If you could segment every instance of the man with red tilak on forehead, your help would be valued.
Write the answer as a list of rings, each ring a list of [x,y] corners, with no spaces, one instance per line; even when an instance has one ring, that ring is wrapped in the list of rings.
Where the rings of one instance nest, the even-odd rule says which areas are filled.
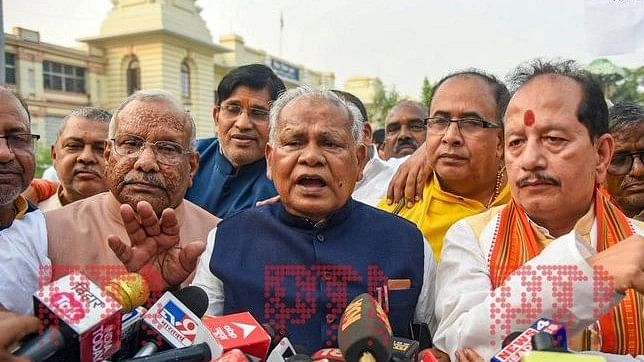
[[[571,349],[600,351],[613,354],[644,355],[644,330],[642,293],[644,289],[644,224],[628,218],[611,202],[600,185],[604,182],[614,148],[614,140],[608,132],[607,106],[600,88],[587,72],[579,71],[573,61],[557,62],[534,61],[517,69],[511,78],[516,90],[511,99],[505,115],[505,160],[512,199],[509,204],[457,222],[446,234],[442,260],[438,270],[436,316],[439,322],[434,342],[437,348],[446,351],[453,360],[467,360],[471,349],[487,360],[500,349],[503,339],[511,332],[524,330],[541,316],[565,324]]]

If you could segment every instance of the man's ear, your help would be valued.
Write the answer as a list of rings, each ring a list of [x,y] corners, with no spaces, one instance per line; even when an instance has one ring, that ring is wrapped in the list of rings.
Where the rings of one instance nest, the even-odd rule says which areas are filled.
[[[369,122],[364,122],[363,135],[363,143],[368,146],[372,144],[373,132],[372,126],[371,126]]]
[[[367,161],[367,146],[364,144],[360,144],[357,146],[356,153],[358,163],[358,167],[359,171],[358,176],[356,182],[362,180],[363,176],[363,171]]]
[[[502,159],[503,159],[504,155],[504,135],[503,130],[500,130],[497,134],[498,139],[498,143],[495,151],[497,158]]]
[[[609,166],[613,156],[615,149],[615,143],[614,138],[609,134],[607,133],[600,136],[595,142],[595,146],[597,155],[596,172],[596,184],[603,184],[606,179],[607,170]]]
[[[216,134],[217,133],[218,121],[218,115],[220,111],[220,107],[218,105],[214,105],[212,113],[213,121],[215,128],[214,130]]]
[[[54,161],[55,161],[57,157],[56,153],[56,149],[55,148],[56,143],[55,143],[51,145],[50,152],[51,160]]]
[[[274,149],[273,148],[270,143],[271,142],[267,142],[265,148],[265,156],[267,163],[267,168],[266,172],[267,178],[273,181],[272,174],[272,166],[271,168],[272,162],[272,158]]]
[[[105,140],[104,143],[104,159],[106,163],[108,161],[111,154],[112,143],[113,142],[109,140]]]
[[[198,169],[200,161],[200,155],[198,152],[194,151],[188,155],[189,159],[190,170],[189,187],[192,186],[193,179]]]

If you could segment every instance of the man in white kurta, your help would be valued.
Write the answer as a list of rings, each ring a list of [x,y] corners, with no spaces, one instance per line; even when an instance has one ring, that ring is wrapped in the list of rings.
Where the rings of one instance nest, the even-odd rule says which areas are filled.
[[[505,159],[512,196],[510,204],[489,210],[485,213],[461,220],[452,226],[445,237],[442,261],[438,268],[436,316],[439,324],[434,339],[435,347],[448,353],[452,360],[468,360],[462,350],[473,350],[488,361],[500,349],[503,339],[511,332],[524,330],[540,317],[550,318],[565,325],[571,349],[587,349],[620,354],[641,355],[644,344],[641,332],[643,325],[640,293],[644,290],[644,243],[642,223],[626,218],[599,187],[604,181],[614,148],[613,138],[608,134],[607,109],[600,87],[570,62],[548,63],[537,61],[518,69],[513,80],[519,87],[510,100],[505,117]],[[629,323],[617,310],[629,312]]]

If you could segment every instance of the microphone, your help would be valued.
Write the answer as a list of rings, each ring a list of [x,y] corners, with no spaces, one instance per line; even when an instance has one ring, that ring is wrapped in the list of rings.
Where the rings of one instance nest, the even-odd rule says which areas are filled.
[[[135,361],[156,362],[179,361],[204,362],[208,362],[219,353],[215,350],[213,351],[207,342],[192,344],[191,346],[168,350],[147,356],[131,358],[132,359],[122,360],[125,362]]]
[[[206,315],[201,319],[210,332],[223,348],[224,352],[234,349],[239,349],[252,359],[257,359],[264,360],[267,356],[271,340],[267,332],[259,322],[248,312],[243,312],[221,316],[216,316]]]
[[[149,288],[146,281],[139,274],[133,273],[125,274],[108,282],[104,292],[93,282],[80,272],[74,272],[42,287],[34,294],[34,308],[39,318],[48,329],[41,334],[27,341],[16,351],[14,355],[30,358],[34,361],[39,362],[54,356],[64,360],[96,361],[108,358],[119,350],[121,342],[121,324],[123,311],[142,305],[149,296]]]
[[[385,362],[389,361],[392,353],[392,330],[386,315],[378,303],[367,293],[363,293],[355,298],[347,307],[341,318],[338,334],[338,344],[347,362],[366,361],[370,361]]]
[[[339,348],[325,348],[319,350],[314,353],[311,357],[313,361],[320,361],[341,362],[345,362],[344,356]]]
[[[399,362],[416,361],[418,356],[420,345],[419,341],[398,337],[393,337],[393,344],[391,361]]]
[[[541,318],[534,323],[527,329],[519,334],[515,339],[510,342],[497,353],[493,357],[491,361],[494,362],[520,361],[521,357],[528,352],[533,350],[532,343],[533,336],[538,334],[539,332],[543,332],[552,336],[556,346],[560,347],[564,350],[567,350],[567,343],[566,334],[564,326],[545,318]],[[506,340],[510,337],[509,335]]]
[[[267,358],[266,357],[266,362],[284,362],[288,358],[293,356],[297,354],[296,350],[290,342],[290,340],[286,337],[282,337],[279,341],[270,351]]]
[[[224,353],[221,357],[217,358],[214,362],[250,362],[250,361],[247,357],[241,350],[237,349],[233,349]]]
[[[570,353],[552,352],[538,351],[532,351],[525,354],[521,360],[523,362],[550,362],[554,361],[561,362],[607,362],[607,359],[605,357],[596,355],[576,354]]]
[[[137,351],[140,346],[140,336],[141,326],[143,319],[143,315],[146,313],[147,309],[141,306],[123,315],[121,322],[121,348],[117,353],[113,355],[111,359],[117,361],[132,355]]]
[[[194,286],[188,286],[174,293],[167,292],[142,316],[149,336],[147,342],[133,357],[142,357],[149,356],[161,349],[187,347],[202,342],[212,345],[212,350],[216,353],[221,348],[203,325],[200,318],[206,310],[208,305],[208,298],[206,294],[201,288]]]

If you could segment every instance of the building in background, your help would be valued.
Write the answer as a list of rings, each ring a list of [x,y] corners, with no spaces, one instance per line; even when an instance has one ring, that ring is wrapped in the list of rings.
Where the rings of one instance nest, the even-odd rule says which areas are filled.
[[[13,28],[13,34],[5,34],[6,84],[26,99],[32,114],[34,132],[42,135],[42,144],[48,145],[54,142],[58,128],[64,117],[75,107],[92,105],[112,110],[128,95],[139,89],[161,88],[170,92],[183,102],[196,118],[198,137],[213,135],[212,107],[216,99],[216,87],[226,73],[237,66],[253,63],[262,63],[272,68],[284,81],[288,88],[303,85],[328,88],[335,88],[335,73],[317,71],[247,46],[240,35],[233,34],[220,36],[219,43],[214,42],[194,0],[113,0],[113,7],[102,24],[99,35],[82,38],[83,47],[78,49],[41,42],[39,32],[22,28]],[[360,88],[362,83],[367,89],[376,83],[372,81],[352,84],[350,90],[369,104],[372,90]]]

